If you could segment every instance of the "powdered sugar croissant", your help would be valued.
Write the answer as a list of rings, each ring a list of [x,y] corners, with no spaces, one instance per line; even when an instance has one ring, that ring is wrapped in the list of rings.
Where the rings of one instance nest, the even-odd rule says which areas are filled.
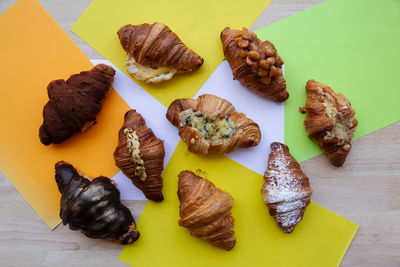
[[[301,111],[306,113],[306,117],[304,124],[309,137],[317,142],[322,151],[327,154],[331,164],[338,167],[342,166],[352,147],[350,142],[353,137],[358,121],[354,118],[355,112],[344,95],[335,93],[329,86],[317,82],[313,80],[309,80],[306,85],[306,90],[308,95],[306,105]]]
[[[131,179],[134,185],[143,191],[147,198],[154,201],[160,201],[164,200],[162,192],[163,182],[161,174],[163,170],[163,162],[165,154],[163,141],[157,138],[151,129],[147,127],[145,121],[141,115],[134,110],[129,110],[124,117],[124,123],[119,132],[118,145],[114,152],[114,158],[116,166],[121,169],[126,176]]]
[[[244,28],[241,31],[228,28],[227,26],[221,33],[221,38],[223,45],[223,49],[225,57],[231,67],[234,78],[239,81],[244,86],[249,88],[257,94],[274,101],[284,101],[290,96],[286,90],[286,82],[283,76],[282,69],[283,61],[277,53],[274,45],[268,41],[263,42],[257,38],[256,34]]]
[[[86,129],[96,123],[96,116],[100,111],[104,100],[111,88],[115,73],[115,71],[112,67],[102,64],[98,64],[89,71],[84,71],[78,74],[73,74],[66,82],[62,79],[52,81],[47,88],[49,100],[44,107],[43,112],[43,123],[39,130],[39,136],[40,140],[44,145],[57,144],[62,143],[73,135]]]
[[[310,186],[308,177],[303,172],[299,164],[290,154],[287,146],[277,142],[271,143],[271,152],[269,156],[268,165],[267,169],[264,175],[264,183],[261,191],[265,204],[268,206],[270,215],[274,217],[279,227],[286,233],[291,233],[295,227],[302,219],[306,208],[310,202],[310,197],[312,193]]]
[[[230,251],[236,245],[236,238],[234,234],[234,219],[232,216],[231,211],[233,204],[233,199],[228,193],[221,190],[214,186],[214,184],[204,178],[200,177],[189,171],[183,171],[179,174],[178,191],[178,196],[180,203],[180,216],[179,225],[187,228],[192,235],[200,238],[208,242],[213,245]]]
[[[260,141],[261,133],[257,123],[248,118],[242,113],[238,113],[229,101],[210,94],[200,95],[197,100],[189,99],[178,99],[171,103],[166,114],[168,120],[179,129],[179,134],[183,140],[188,144],[189,151],[198,154],[207,154],[211,152],[218,153],[229,153],[240,147],[248,147],[257,145]]]
[[[171,31],[169,27],[156,21],[154,24],[147,24],[133,25],[129,24],[121,27],[118,31],[118,35],[123,49],[127,52],[128,56],[125,64],[130,75],[139,80],[148,83],[157,83],[171,79],[174,74],[197,70],[203,63],[203,59],[193,51],[188,48],[184,44],[175,33]]]

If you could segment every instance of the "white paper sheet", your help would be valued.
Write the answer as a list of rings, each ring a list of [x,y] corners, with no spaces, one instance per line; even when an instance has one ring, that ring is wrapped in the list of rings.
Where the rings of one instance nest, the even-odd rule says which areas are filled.
[[[269,144],[275,141],[284,142],[284,103],[276,103],[259,96],[243,86],[237,81],[233,79],[231,70],[227,62],[223,61],[214,72],[198,92],[194,98],[202,94],[208,93],[213,94],[228,100],[232,103],[238,112],[243,112],[248,117],[255,121],[259,125],[262,137],[259,145],[249,148],[240,148],[226,156],[262,175],[265,171],[270,150]],[[164,161],[164,166],[166,166],[180,139],[177,129],[169,123],[165,116],[167,109],[159,102],[136,83],[107,60],[92,60],[92,64],[97,64],[102,63],[113,66],[116,71],[113,86],[130,107],[137,110],[145,119],[147,124],[159,138],[164,140],[164,145],[166,153]],[[134,186],[128,178],[121,172],[113,177],[118,186],[123,200],[146,200],[142,192]]]

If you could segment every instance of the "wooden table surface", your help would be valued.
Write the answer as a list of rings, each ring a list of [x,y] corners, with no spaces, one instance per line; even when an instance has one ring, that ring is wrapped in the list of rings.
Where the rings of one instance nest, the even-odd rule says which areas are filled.
[[[400,266],[400,122],[353,141],[353,148],[343,168],[331,167],[324,154],[301,163],[302,168],[312,179],[313,201],[358,224],[360,228],[340,266]],[[60,226],[52,232],[4,176],[0,171],[0,266],[128,266],[117,259],[123,246],[111,242],[90,239],[75,231],[71,231],[66,227]],[[38,0],[90,59],[99,59],[104,58],[69,29],[89,5],[92,0]],[[322,2],[321,0],[273,0],[250,29],[255,30]],[[141,213],[146,201],[125,201],[124,203],[132,210],[135,218]],[[17,1],[17,0],[0,0],[0,14]]]

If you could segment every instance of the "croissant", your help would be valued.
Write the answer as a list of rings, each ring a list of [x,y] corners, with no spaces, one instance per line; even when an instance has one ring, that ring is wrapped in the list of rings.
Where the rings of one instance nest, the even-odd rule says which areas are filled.
[[[111,88],[115,71],[112,67],[102,64],[98,64],[89,71],[84,71],[79,74],[72,75],[67,81],[61,79],[50,82],[47,88],[49,100],[44,107],[43,112],[43,123],[39,130],[39,137],[41,142],[46,146],[52,143],[57,144],[61,143],[75,134],[85,130],[96,123],[96,116],[100,111],[104,100]]]
[[[261,192],[264,202],[268,206],[270,215],[274,217],[278,225],[283,231],[285,233],[291,233],[295,227],[302,219],[306,208],[310,202],[310,197],[312,193],[310,186],[308,177],[303,172],[299,164],[291,155],[287,146],[277,142],[271,143],[271,152],[269,156],[268,165],[267,169],[264,175],[264,183]]]
[[[100,176],[90,181],[85,175],[81,174],[70,164],[61,161],[56,163],[55,168],[55,176],[59,191],[62,195],[60,205],[60,216],[64,225],[69,224],[70,230],[79,230],[87,236],[91,238],[111,239],[117,240],[122,244],[128,244],[132,243],[138,239],[140,235],[136,228],[135,221],[129,209],[120,203],[120,192],[109,178]]]
[[[301,113],[306,113],[306,117],[304,124],[309,137],[313,140],[317,142],[321,150],[327,154],[329,162],[336,167],[342,166],[352,147],[350,142],[353,137],[358,122],[354,117],[355,113],[350,103],[344,95],[335,93],[329,86],[317,82],[313,80],[309,80],[306,85],[307,97],[306,106],[300,109]]]
[[[242,85],[250,89],[257,94],[273,101],[283,102],[290,96],[286,90],[286,82],[283,76],[282,67],[284,63],[280,56],[279,56],[275,47],[270,41],[262,41],[258,39],[256,34],[244,28],[240,31],[226,27],[221,33],[220,37],[222,41],[224,54],[226,59],[231,67],[234,78],[239,81]]]
[[[163,182],[161,175],[163,168],[163,162],[165,154],[163,141],[157,138],[151,129],[147,127],[144,118],[134,110],[129,110],[124,117],[124,123],[119,131],[118,144],[113,154],[116,166],[121,169],[124,174],[131,179],[132,183],[137,187],[142,190],[147,198],[154,201],[160,201],[164,200],[162,192]]]
[[[236,245],[236,238],[234,234],[234,219],[232,216],[231,211],[233,204],[233,198],[227,193],[214,186],[212,182],[196,175],[190,171],[183,171],[178,174],[179,179],[178,186],[178,196],[180,203],[180,216],[179,225],[188,229],[191,235],[202,239],[214,246],[222,248],[229,251]]]
[[[197,100],[189,99],[178,99],[172,102],[169,107],[166,116],[169,121],[179,129],[179,134],[183,140],[188,144],[189,151],[198,154],[207,154],[211,152],[218,153],[229,153],[233,151],[238,147],[248,147],[257,145],[260,142],[261,134],[259,127],[255,122],[248,118],[242,113],[238,113],[229,101],[210,94],[202,94]]]
[[[138,80],[148,83],[158,83],[172,78],[175,73],[182,73],[196,70],[202,65],[204,60],[193,51],[189,49],[169,27],[156,21],[154,24],[147,24],[133,25],[129,24],[121,27],[118,31],[118,35],[122,46],[128,55],[125,64],[129,74]]]

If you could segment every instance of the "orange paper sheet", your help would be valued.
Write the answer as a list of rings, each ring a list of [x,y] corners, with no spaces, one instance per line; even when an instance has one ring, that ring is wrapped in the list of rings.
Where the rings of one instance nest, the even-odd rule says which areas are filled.
[[[0,169],[28,202],[48,225],[52,229],[60,222],[59,213],[59,202],[60,196],[54,178],[54,164],[60,160],[67,160],[89,175],[94,176],[103,175],[111,177],[117,172],[112,156],[113,151],[117,143],[117,132],[123,120],[123,115],[129,107],[113,89],[109,94],[100,113],[97,118],[97,124],[84,133],[79,134],[60,145],[45,146],[40,143],[37,130],[42,123],[42,113],[43,107],[48,100],[46,87],[50,81],[61,78],[66,79],[71,75],[91,68],[92,64],[67,35],[36,0],[20,0],[0,16],[0,63],[0,120],[1,124],[0,139]]]

